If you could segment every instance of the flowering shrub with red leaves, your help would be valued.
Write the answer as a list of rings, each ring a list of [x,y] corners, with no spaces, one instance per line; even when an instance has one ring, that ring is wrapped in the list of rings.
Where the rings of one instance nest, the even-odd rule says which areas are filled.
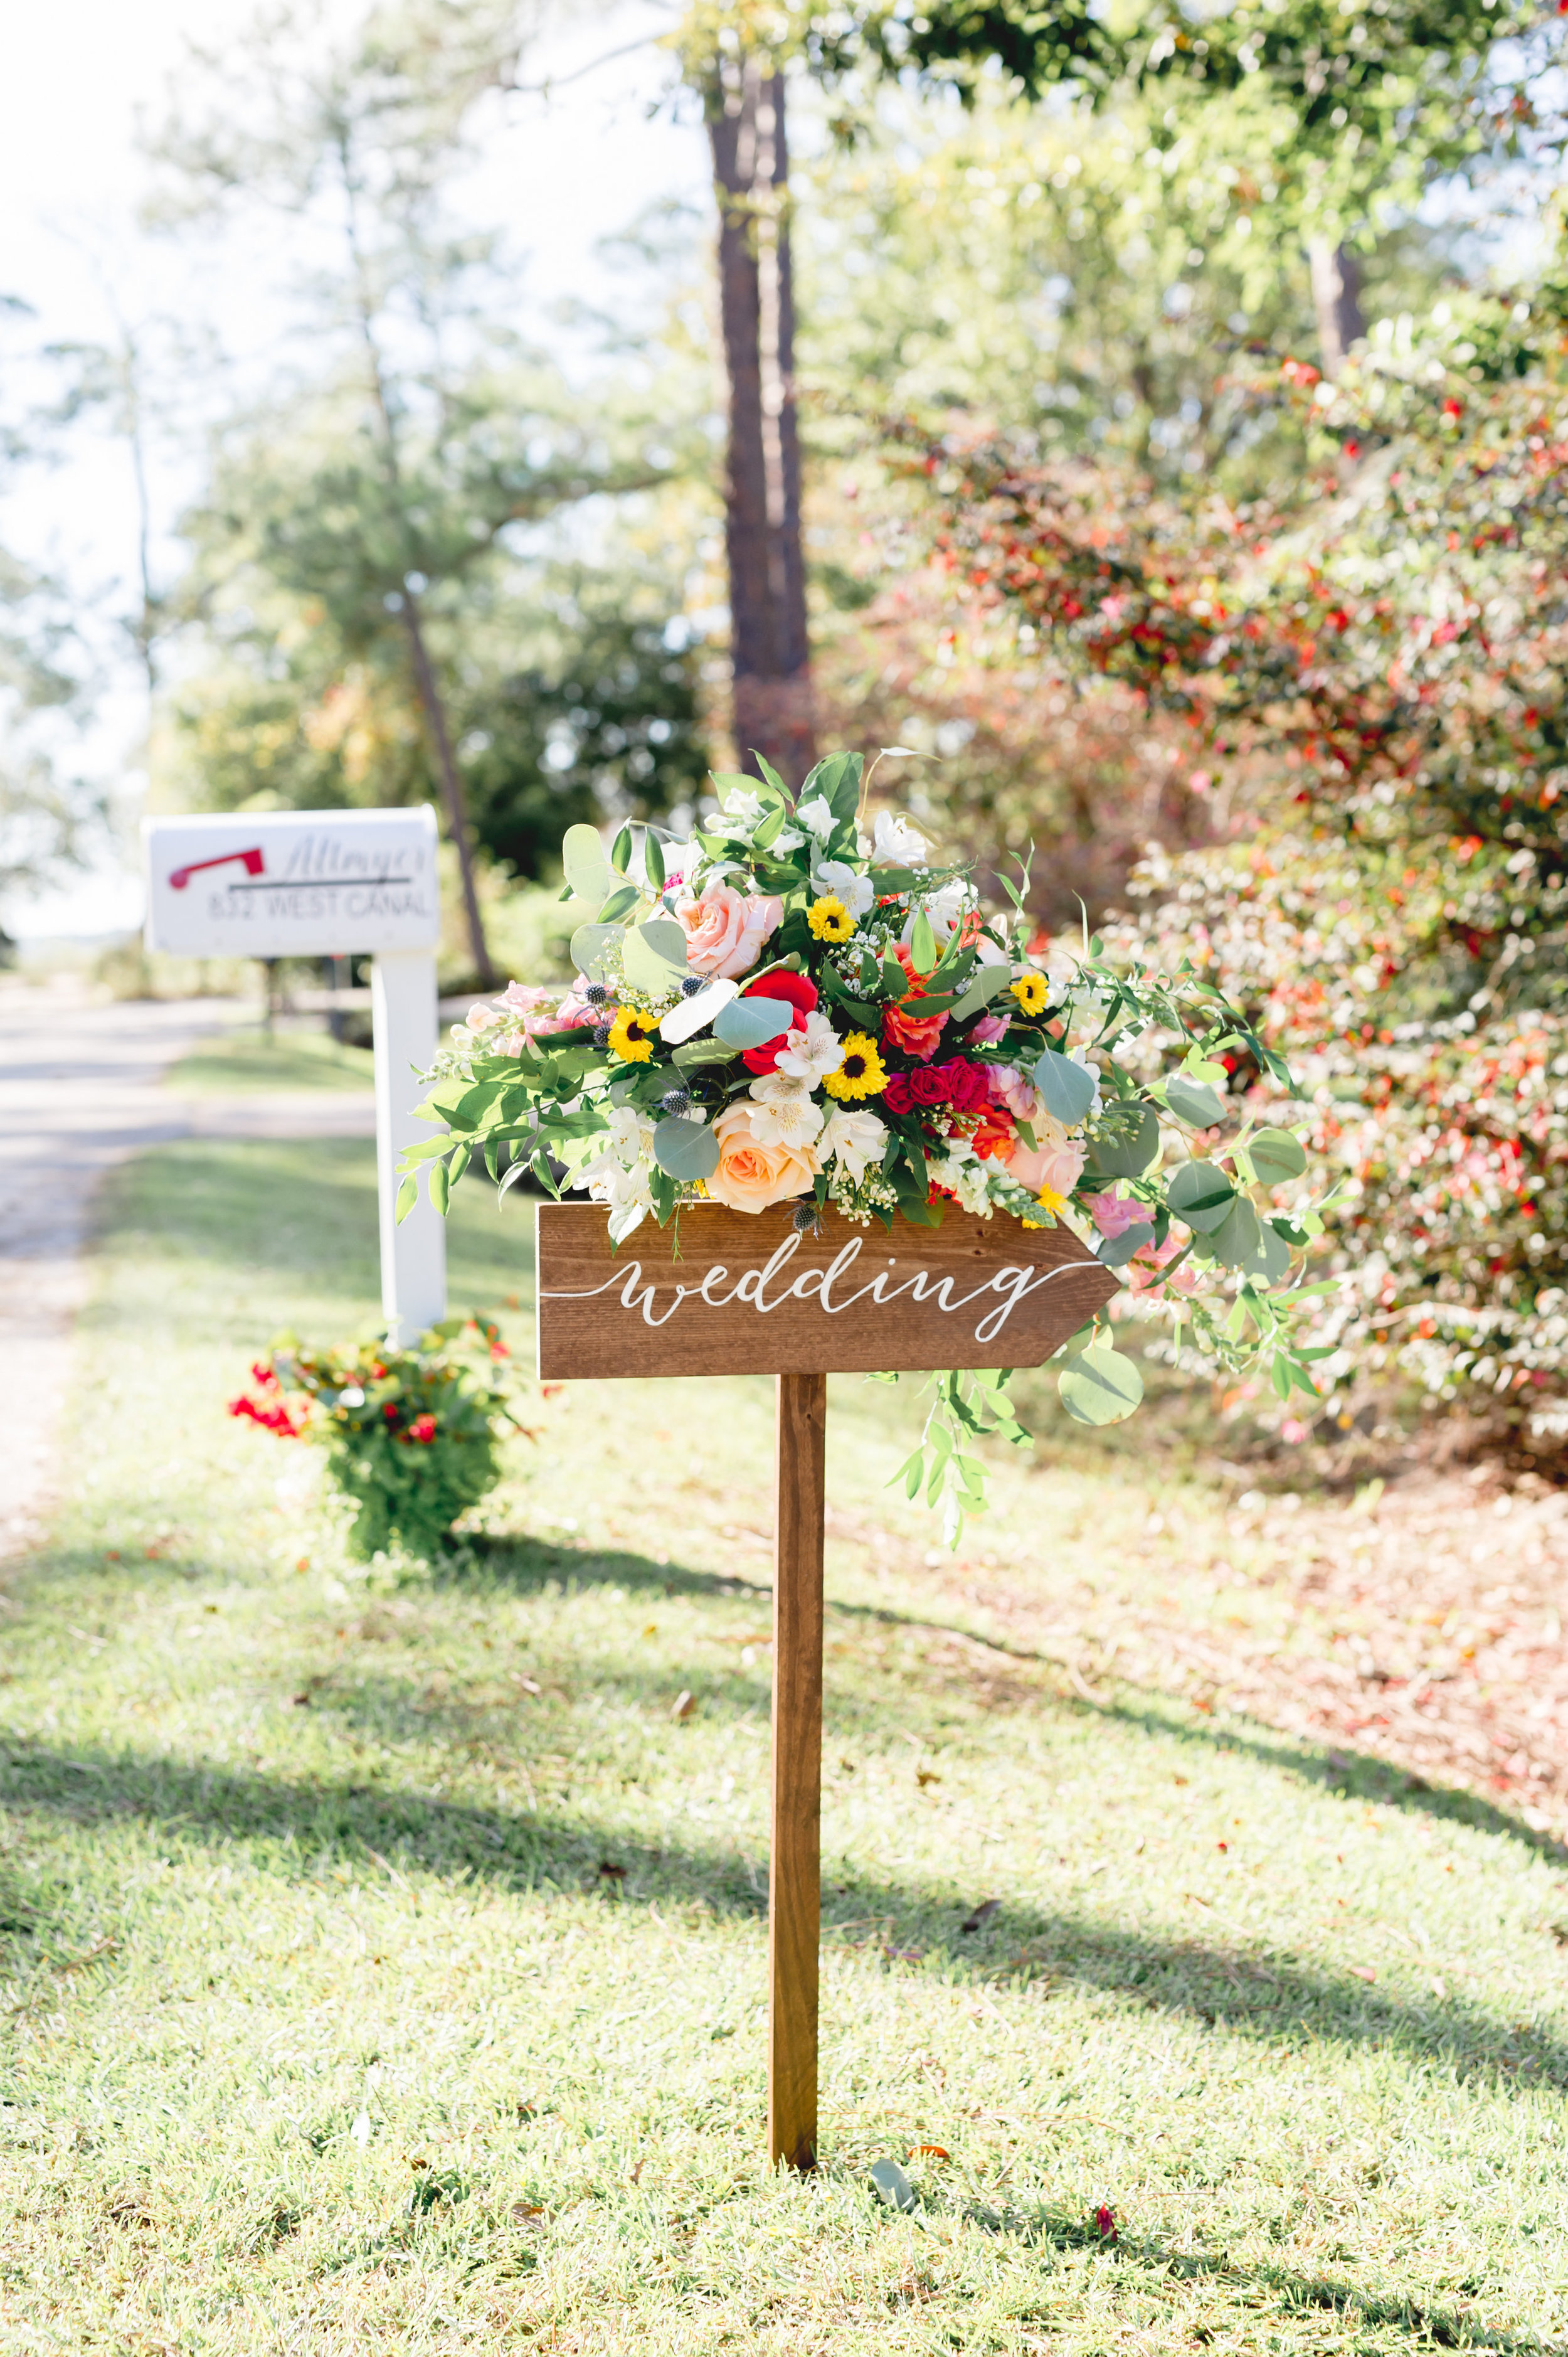
[[[418,1348],[402,1351],[381,1341],[314,1351],[285,1336],[251,1369],[252,1390],[231,1402],[229,1412],[282,1437],[308,1439],[327,1448],[334,1485],[357,1506],[350,1543],[363,1558],[399,1541],[410,1553],[430,1555],[446,1543],[457,1518],[489,1491],[500,1476],[495,1448],[502,1423],[515,1423],[489,1369],[510,1357],[498,1326],[478,1315],[446,1321],[422,1336]]]
[[[1109,681],[1189,745],[1187,766],[1200,789],[1227,775],[1251,801],[1228,845],[1150,858],[1133,883],[1138,913],[1105,936],[1112,957],[1191,958],[1289,1064],[1342,1185],[1326,1242],[1348,1280],[1325,1318],[1347,1355],[1321,1371],[1401,1366],[1442,1397],[1489,1395],[1543,1445],[1568,1436],[1568,377],[1537,340],[1527,375],[1481,377],[1471,344],[1421,349],[1389,334],[1335,387],[1296,362],[1251,388],[1257,403],[1292,403],[1305,414],[1314,469],[1288,509],[1147,502],[1136,485],[1104,469],[1039,469],[996,443],[926,452],[938,504],[937,552],[967,601],[1024,613],[1082,695]]]

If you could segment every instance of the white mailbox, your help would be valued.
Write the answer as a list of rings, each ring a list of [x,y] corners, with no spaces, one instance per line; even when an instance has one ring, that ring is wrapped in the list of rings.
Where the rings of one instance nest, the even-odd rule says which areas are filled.
[[[436,950],[439,928],[436,819],[433,808],[188,816],[143,822],[146,899],[145,941],[149,950],[200,957],[371,955],[382,1305],[392,1340],[404,1344],[446,1315],[445,1224],[424,1196],[400,1228],[394,1220],[398,1162],[404,1145],[431,1133],[413,1114],[424,1091],[416,1075],[430,1065],[437,1048]]]

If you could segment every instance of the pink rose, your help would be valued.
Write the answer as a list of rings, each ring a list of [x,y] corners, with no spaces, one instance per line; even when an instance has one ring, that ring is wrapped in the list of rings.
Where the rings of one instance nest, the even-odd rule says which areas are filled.
[[[735,978],[756,964],[763,944],[782,920],[782,900],[773,896],[744,895],[723,881],[709,885],[696,899],[678,901],[674,911],[687,936],[688,963],[693,971],[712,977]]]
[[[1124,1234],[1131,1227],[1141,1224],[1153,1225],[1152,1216],[1147,1207],[1134,1200],[1109,1192],[1102,1192],[1088,1198],[1085,1205],[1101,1233],[1112,1241]]]
[[[1164,1268],[1184,1247],[1176,1236],[1167,1236],[1165,1243],[1156,1249],[1151,1243],[1140,1247],[1124,1272],[1134,1291],[1142,1291],[1168,1282],[1171,1289],[1183,1294],[1189,1293],[1197,1284],[1199,1271],[1188,1261],[1166,1281],[1163,1275]]]
[[[810,1191],[820,1166],[815,1151],[757,1142],[751,1126],[752,1104],[738,1103],[731,1105],[713,1125],[720,1148],[719,1167],[705,1181],[708,1196],[736,1210],[754,1213]]]
[[[1065,1129],[1047,1114],[1038,1113],[1028,1121],[1037,1144],[1030,1149],[1021,1138],[1008,1166],[1010,1176],[1036,1194],[1048,1189],[1064,1198],[1069,1196],[1081,1175],[1086,1157],[1083,1146],[1069,1140]]]
[[[981,1044],[994,1044],[1004,1037],[1009,1028],[1010,1017],[988,1012],[973,1024],[968,1036],[971,1039]]]

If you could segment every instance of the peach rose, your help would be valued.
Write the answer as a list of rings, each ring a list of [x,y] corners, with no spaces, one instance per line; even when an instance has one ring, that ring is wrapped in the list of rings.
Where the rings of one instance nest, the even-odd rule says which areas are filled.
[[[715,977],[735,978],[756,964],[763,944],[782,920],[782,900],[774,896],[745,895],[722,881],[709,885],[696,899],[678,901],[675,913],[686,934],[688,961],[693,972]]]
[[[1036,1113],[1029,1125],[1037,1143],[1032,1150],[1020,1139],[1008,1165],[1010,1177],[1036,1194],[1048,1188],[1064,1198],[1069,1195],[1080,1178],[1086,1157],[1082,1145],[1069,1140],[1065,1129],[1049,1114]]]
[[[732,1208],[754,1213],[809,1191],[821,1165],[813,1149],[759,1144],[753,1135],[749,1104],[733,1103],[714,1125],[714,1134],[720,1145],[720,1162],[706,1182],[708,1196]]]

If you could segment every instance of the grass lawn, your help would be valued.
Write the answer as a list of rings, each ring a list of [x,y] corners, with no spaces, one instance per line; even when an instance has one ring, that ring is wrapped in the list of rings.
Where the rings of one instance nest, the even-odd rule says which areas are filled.
[[[279,1029],[270,1034],[259,1026],[225,1031],[202,1043],[171,1069],[168,1083],[177,1090],[199,1093],[234,1093],[281,1090],[373,1088],[373,1060],[369,1051],[337,1042],[323,1029]]]
[[[1305,1639],[1256,1528],[1201,1480],[1175,1409],[1093,1444],[1047,1430],[1033,1468],[1001,1467],[998,1511],[947,1558],[932,1526],[882,1486],[908,1444],[910,1397],[845,1380],[831,1409],[822,2170],[809,2182],[771,2177],[762,2161],[770,1387],[759,1382],[575,1386],[538,1403],[476,1544],[442,1571],[348,1565],[308,1485],[316,1459],[225,1418],[250,1355],[280,1326],[337,1338],[373,1314],[373,1156],[350,1142],[170,1146],[117,1174],[81,1348],[68,1500],[48,1554],[13,1573],[4,1610],[0,2348],[29,2352],[843,2352],[1531,2350],[1568,2346],[1563,1851],[1506,1808],[1240,1719],[1115,1636],[1153,1598],[1199,1638],[1235,1623],[1283,1655]],[[454,1306],[528,1299],[527,1213],[465,1187],[451,1236]],[[881,2156],[907,2164],[920,2206],[899,2215],[866,2182]]]

